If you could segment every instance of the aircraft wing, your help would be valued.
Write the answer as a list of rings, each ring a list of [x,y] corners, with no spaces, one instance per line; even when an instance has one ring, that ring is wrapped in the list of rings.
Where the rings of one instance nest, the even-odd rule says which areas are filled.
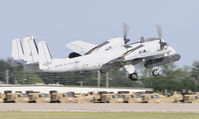
[[[66,47],[70,49],[75,52],[80,54],[83,55],[93,48],[97,46],[96,45],[82,41],[74,41],[72,42],[71,42],[67,44],[66,43]]]
[[[155,59],[164,57],[165,53],[170,52],[168,51],[159,51],[158,52],[150,53],[145,52],[147,53],[141,53],[143,54],[136,55],[132,57],[127,60],[124,60],[126,59],[120,57],[119,59],[114,59],[116,60],[111,61],[103,66],[102,69],[113,68],[117,68],[127,65],[135,65],[142,62],[147,61],[151,59]]]
[[[150,52],[146,52],[132,57],[128,59],[141,59],[146,61],[147,60],[151,59],[155,59],[163,57],[165,54],[169,52],[170,51],[162,50],[164,51],[159,51],[151,53]]]

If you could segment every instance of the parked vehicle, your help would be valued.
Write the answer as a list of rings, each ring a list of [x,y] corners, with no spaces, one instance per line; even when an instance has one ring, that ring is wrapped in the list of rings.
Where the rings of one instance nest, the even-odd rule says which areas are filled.
[[[49,103],[51,100],[51,98],[49,94],[36,92],[33,92],[28,94],[30,104],[31,103]]]
[[[18,92],[14,93],[7,93],[6,95],[5,102],[9,103],[7,102],[20,103],[25,103],[29,102],[29,98],[28,98],[27,94],[22,93]]]

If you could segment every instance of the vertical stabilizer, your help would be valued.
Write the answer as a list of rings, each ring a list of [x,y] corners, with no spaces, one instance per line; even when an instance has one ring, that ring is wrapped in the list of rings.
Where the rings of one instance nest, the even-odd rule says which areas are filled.
[[[47,45],[45,41],[42,41],[38,43],[39,58],[39,68],[42,69],[48,69],[49,65],[51,64],[52,58]]]
[[[23,43],[24,55],[24,60],[27,61],[27,64],[32,63],[38,63],[39,59],[38,51],[37,46],[35,40],[33,36],[28,36],[30,37],[26,37],[23,39]]]
[[[21,44],[20,39],[14,39],[16,40],[12,40],[12,56],[14,60],[23,60],[24,56],[23,50]]]

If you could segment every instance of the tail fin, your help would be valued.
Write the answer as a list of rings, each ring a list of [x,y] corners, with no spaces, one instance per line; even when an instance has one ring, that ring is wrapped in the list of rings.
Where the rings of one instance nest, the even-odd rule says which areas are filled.
[[[23,60],[24,56],[23,50],[21,44],[20,39],[14,39],[16,40],[12,40],[12,56],[14,60]]]
[[[42,41],[38,43],[39,57],[39,68],[42,69],[47,69],[49,65],[50,63],[51,65],[52,59],[52,58],[47,45],[45,41]]]
[[[27,64],[34,63],[35,63],[39,62],[39,58],[37,46],[35,40],[33,36],[29,36],[31,37],[26,37],[23,39],[23,43],[24,55],[24,60],[27,61]]]

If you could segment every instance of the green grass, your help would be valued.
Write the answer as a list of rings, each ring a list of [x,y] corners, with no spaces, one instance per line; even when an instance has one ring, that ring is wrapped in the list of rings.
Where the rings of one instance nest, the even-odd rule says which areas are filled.
[[[167,113],[149,112],[0,112],[0,119],[199,119],[199,114],[197,113]]]

